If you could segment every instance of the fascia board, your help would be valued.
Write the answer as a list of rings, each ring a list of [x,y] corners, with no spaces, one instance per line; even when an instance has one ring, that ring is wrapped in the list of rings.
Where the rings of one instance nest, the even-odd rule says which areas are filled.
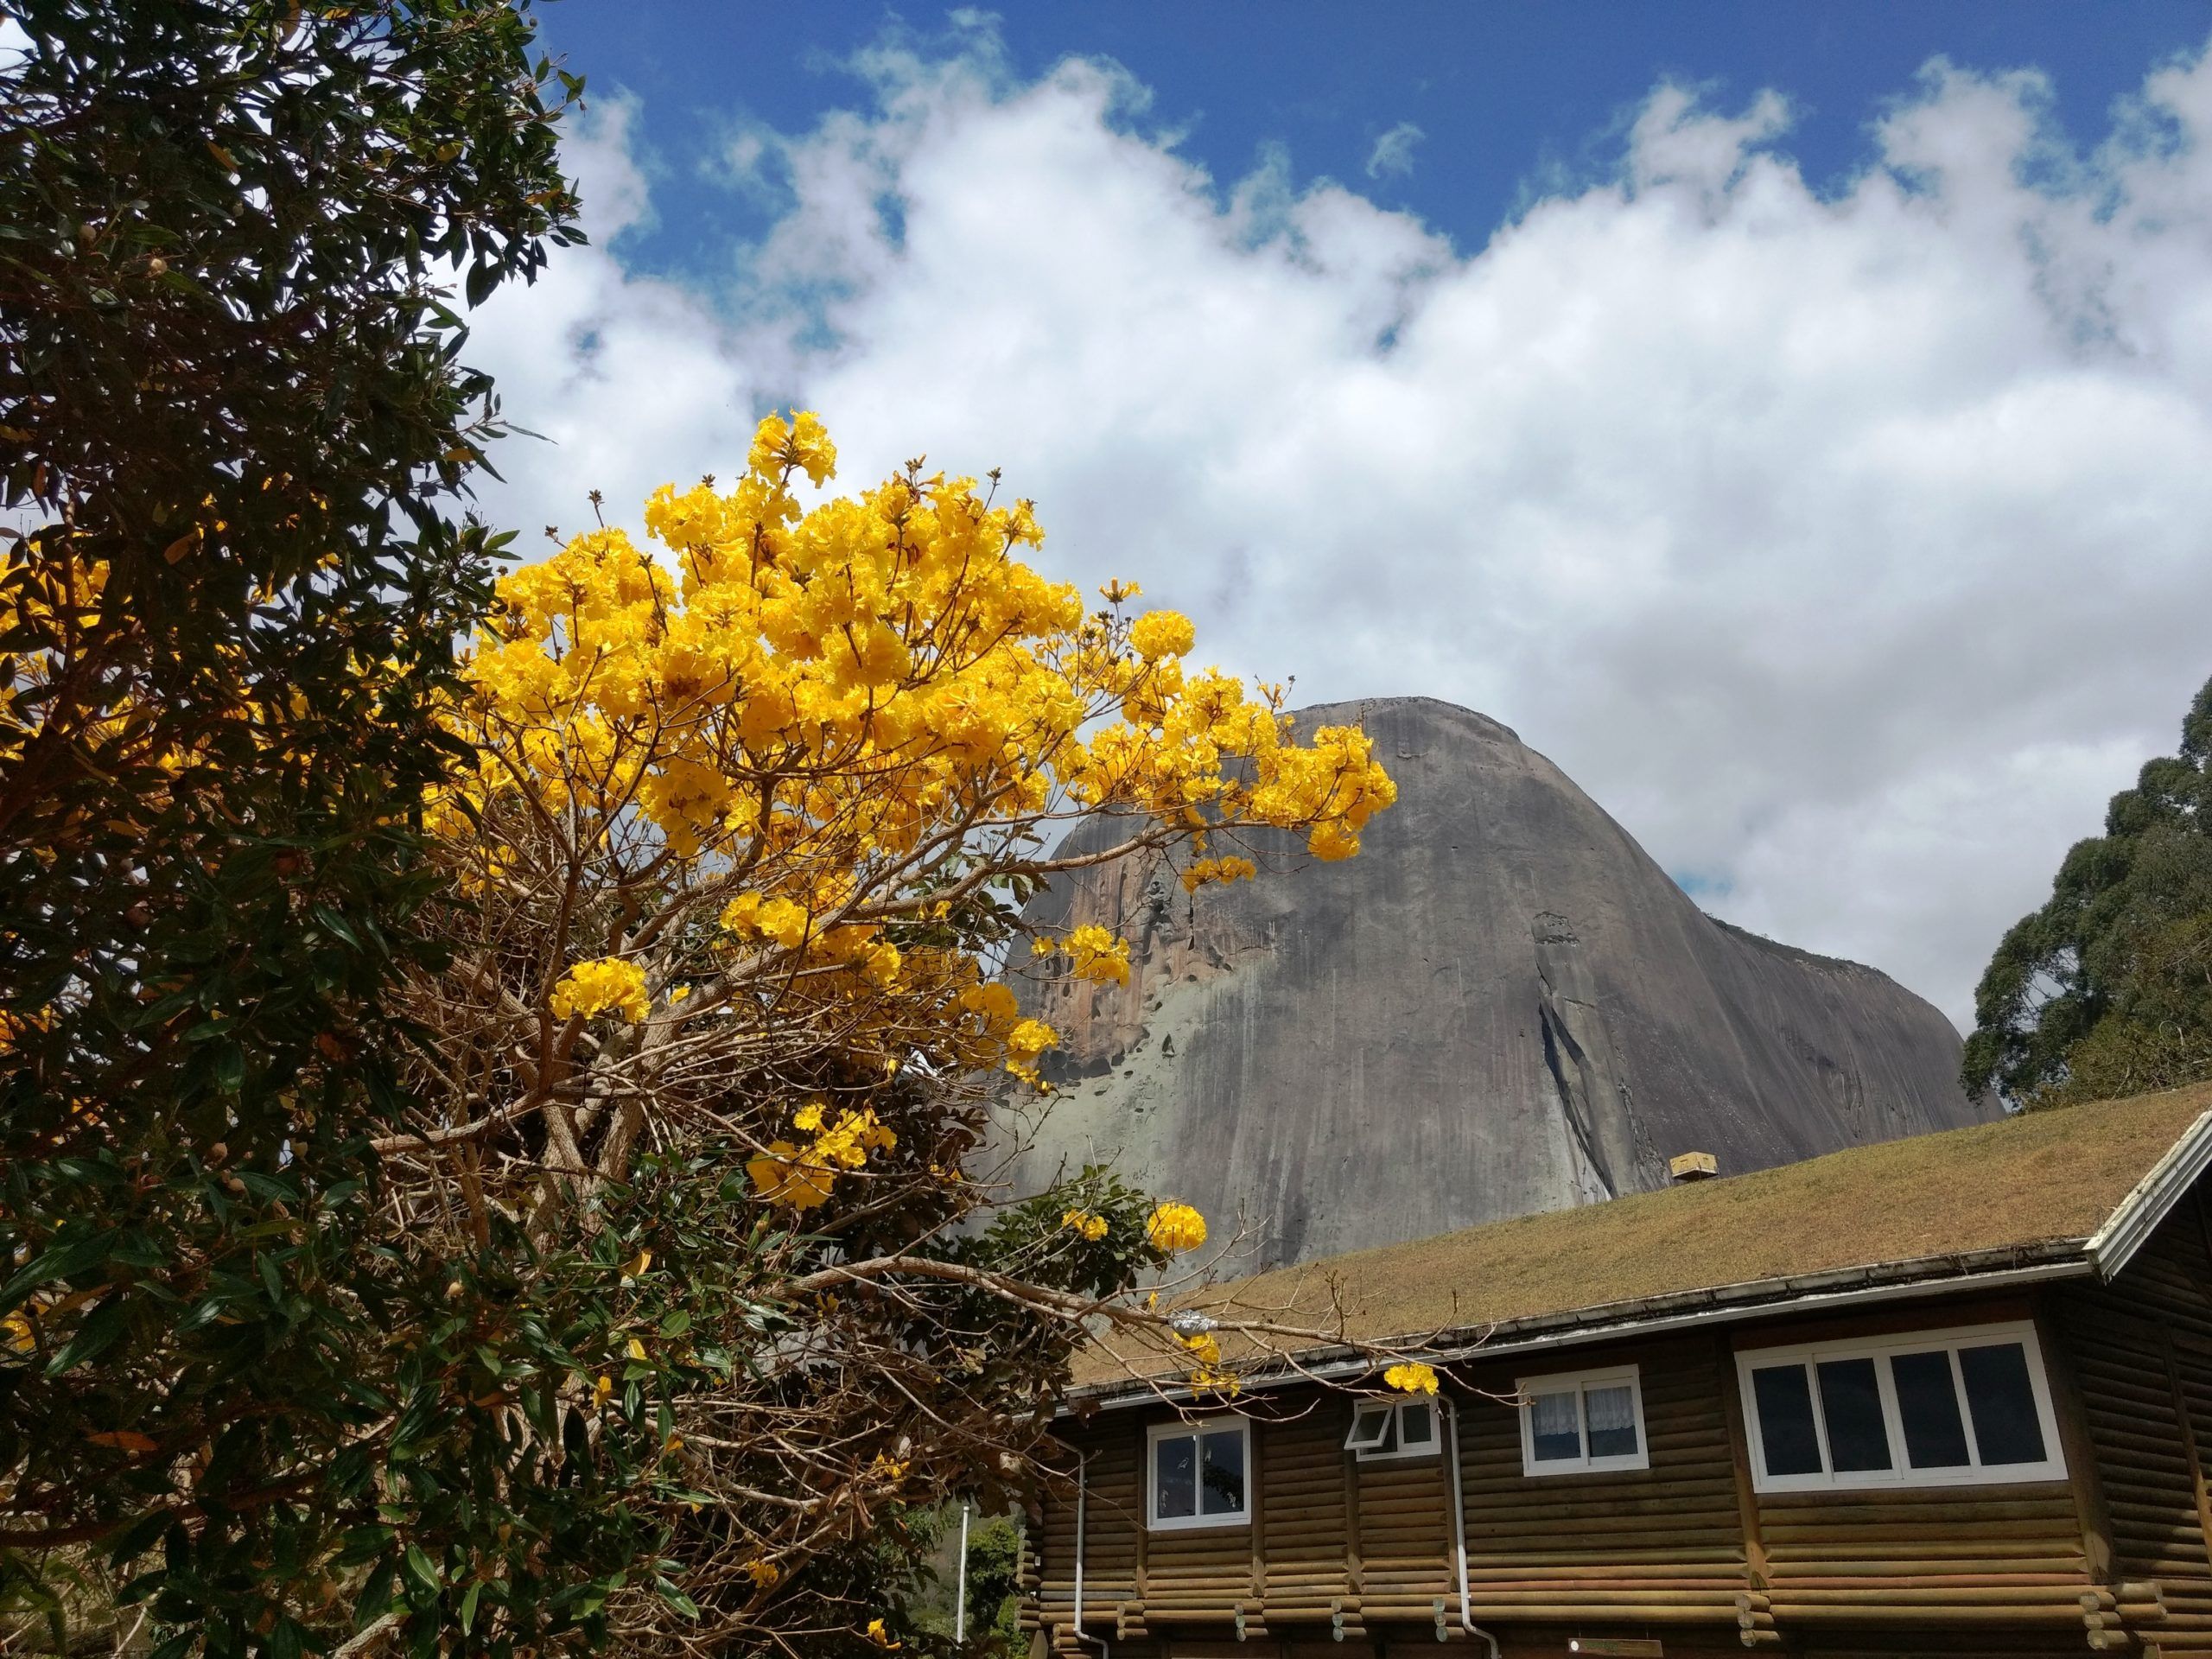
[[[2212,1162],[2212,1109],[2200,1116],[2122,1200],[2084,1246],[2084,1252],[2105,1281],[2115,1278]]]

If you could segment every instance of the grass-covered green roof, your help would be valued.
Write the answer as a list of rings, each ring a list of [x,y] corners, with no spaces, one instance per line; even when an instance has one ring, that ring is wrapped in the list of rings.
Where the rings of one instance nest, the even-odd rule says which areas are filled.
[[[2089,1240],[2212,1103],[2212,1083],[2137,1098],[2054,1109],[1981,1125],[1855,1147],[1789,1165],[1484,1225],[1270,1272],[1213,1287],[1186,1299],[1215,1311],[1311,1326],[1330,1325],[1339,1308],[1346,1338],[1373,1342],[1470,1339],[1495,1326],[1587,1317],[1656,1299],[1796,1280],[1825,1274],[1927,1266],[1929,1277],[1944,1276],[1953,1258],[2049,1255]],[[1138,1352],[1114,1357],[1094,1349],[1078,1368],[1078,1384],[1109,1388],[1131,1370],[1155,1370]]]

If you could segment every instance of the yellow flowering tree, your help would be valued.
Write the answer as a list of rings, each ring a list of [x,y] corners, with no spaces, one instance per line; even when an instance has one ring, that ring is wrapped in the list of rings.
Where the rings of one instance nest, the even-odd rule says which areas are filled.
[[[1348,857],[1394,787],[1356,728],[1295,731],[1276,694],[1191,663],[1192,626],[1113,582],[1095,603],[1024,562],[1043,537],[1030,504],[914,463],[861,494],[811,500],[836,461],[822,424],[804,414],[761,423],[741,478],[658,491],[645,506],[648,544],[601,526],[505,578],[449,724],[474,758],[429,811],[452,894],[442,918],[451,961],[415,982],[416,1122],[379,1142],[410,1237],[486,1267],[455,1271],[455,1316],[498,1355],[528,1303],[550,1338],[512,1363],[459,1363],[451,1397],[512,1418],[511,1497],[551,1468],[620,1467],[594,1489],[630,1528],[657,1527],[661,1567],[610,1599],[626,1648],[721,1649],[795,1630],[865,1631],[909,1506],[1015,1481],[1046,1426],[1070,1351],[1101,1321],[1158,1322],[1130,1287],[1205,1240],[1204,1219],[1091,1171],[1050,1194],[999,1194],[973,1168],[993,1077],[1033,1085],[1057,1033],[1020,1012],[1002,969],[1124,979],[1128,944],[1097,925],[1037,938],[1020,907],[1055,873],[1177,843],[1194,883],[1249,878],[1240,831],[1293,831],[1317,859]],[[488,1564],[457,1553],[438,1565],[442,1586],[493,1582]],[[1076,820],[1114,825],[1095,852],[1056,850]],[[474,1616],[497,1622],[498,1592],[482,1592]]]

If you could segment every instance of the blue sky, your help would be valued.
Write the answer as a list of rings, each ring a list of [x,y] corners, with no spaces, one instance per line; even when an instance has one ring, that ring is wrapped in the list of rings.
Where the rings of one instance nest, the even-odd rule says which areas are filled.
[[[1492,715],[1558,762],[1716,914],[1795,945],[1878,964],[1968,1023],[1973,985],[2004,927],[2042,900],[2060,857],[2177,728],[2212,653],[2212,4],[1030,6],[1001,13],[563,0],[541,16],[593,99],[565,141],[594,241],[484,309],[472,348],[534,441],[507,447],[486,509],[525,528],[584,523],[593,486],[626,519],[658,484],[732,472],[760,412],[788,403],[817,410],[841,446],[840,487],[866,484],[918,452],[1037,499],[1048,574],[1089,587],[1117,575],[1195,620],[1201,658],[1321,701],[1425,694]]]
[[[1985,72],[2039,68],[2051,75],[2051,115],[2079,140],[2100,137],[2115,99],[2137,90],[2149,65],[2202,46],[2212,22],[2212,3],[2064,4],[2048,0],[1865,0],[1832,6],[1733,0],[1725,3],[1040,3],[997,11],[997,29],[1017,75],[1033,78],[1070,55],[1114,60],[1152,92],[1143,125],[1180,135],[1179,149],[1221,181],[1243,176],[1269,148],[1284,149],[1298,184],[1325,175],[1358,185],[1373,200],[1412,211],[1469,251],[1557,180],[1610,164],[1608,140],[1659,80],[1696,86],[1730,107],[1769,87],[1789,98],[1795,119],[1786,147],[1816,188],[1834,188],[1874,160],[1868,124],[1934,57]],[[698,268],[769,222],[770,206],[709,183],[700,164],[747,121],[797,131],[863,95],[848,66],[855,54],[893,31],[925,43],[945,34],[947,9],[719,3],[715,0],[562,0],[542,11],[543,38],[599,92],[630,92],[642,99],[641,137],[659,194],[660,223],[632,242],[632,258],[654,269]],[[1370,168],[1379,140],[1408,124],[1419,130],[1403,168]]]

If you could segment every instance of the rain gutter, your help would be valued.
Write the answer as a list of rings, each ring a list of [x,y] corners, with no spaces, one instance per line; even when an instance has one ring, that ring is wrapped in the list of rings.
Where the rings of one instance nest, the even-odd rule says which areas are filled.
[[[1624,1300],[1561,1314],[1536,1316],[1455,1333],[1462,1339],[1433,1346],[1407,1338],[1377,1338],[1374,1345],[1390,1349],[1400,1344],[1438,1363],[1594,1344],[1623,1337],[1929,1296],[1959,1294],[2090,1275],[2102,1269],[2088,1253],[2095,1241],[2070,1239],[2024,1247],[1842,1269]],[[1309,1351],[1298,1367],[1243,1373],[1238,1381],[1249,1390],[1361,1376],[1376,1369],[1372,1357],[1347,1345]],[[1193,1397],[1189,1389],[1166,1382],[1139,1380],[1071,1390],[1063,1415],[1076,1408],[1106,1409]],[[2194,1176],[2162,1187],[2157,1216],[2141,1225],[2147,1232]],[[2202,1119],[2189,1138],[2205,1129],[2203,1159],[2212,1160],[2212,1128]],[[2117,1255],[2122,1262],[2141,1240],[2136,1236]]]

